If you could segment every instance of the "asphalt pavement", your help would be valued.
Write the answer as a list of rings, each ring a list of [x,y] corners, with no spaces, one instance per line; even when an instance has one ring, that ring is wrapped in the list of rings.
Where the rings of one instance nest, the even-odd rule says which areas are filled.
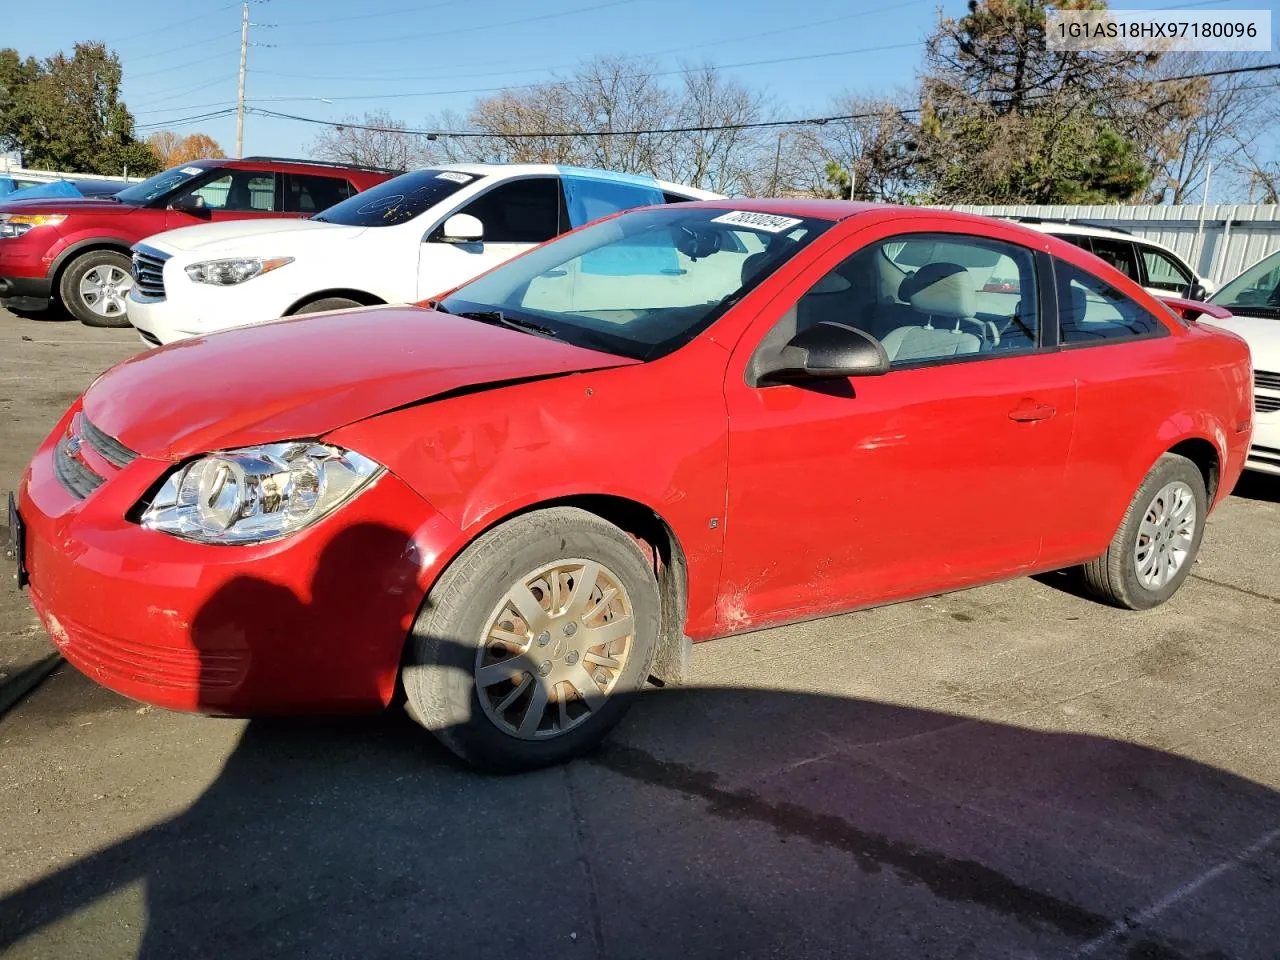
[[[328,957],[661,958],[1274,958],[1280,955],[1280,720],[1276,617],[1280,595],[1280,481],[1250,476],[1210,521],[1195,574],[1171,603],[1145,614],[1115,611],[1078,596],[1067,577],[1028,579],[698,645],[690,687],[644,693],[605,750],[590,759],[531,775],[496,779],[465,770],[397,710],[374,717],[238,721],[176,714],[127,701],[63,666],[0,719],[0,956],[7,958]],[[0,494],[12,487],[36,442],[101,368],[137,350],[131,334],[0,315]],[[50,652],[24,599],[7,582],[0,590],[0,672]]]

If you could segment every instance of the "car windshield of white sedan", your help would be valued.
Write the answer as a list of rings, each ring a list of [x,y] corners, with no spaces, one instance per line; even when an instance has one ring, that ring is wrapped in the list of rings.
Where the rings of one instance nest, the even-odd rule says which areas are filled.
[[[311,219],[317,221],[352,226],[372,227],[402,224],[416,217],[464,187],[480,179],[477,175],[437,168],[431,168],[404,174],[357,194],[326,209]]]
[[[1280,317],[1280,252],[1276,252],[1261,261],[1222,288],[1211,300],[1214,304],[1242,313],[1260,313],[1270,316]]]
[[[678,207],[630,212],[552,241],[464,286],[437,305],[439,309],[608,352],[644,360],[655,359],[688,342],[761,281],[831,225],[829,221],[742,210]]]

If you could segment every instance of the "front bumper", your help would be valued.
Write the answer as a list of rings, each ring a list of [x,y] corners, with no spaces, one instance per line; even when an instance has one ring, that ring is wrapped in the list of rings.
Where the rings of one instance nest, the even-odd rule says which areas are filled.
[[[18,504],[25,528],[31,601],[56,646],[73,665],[94,680],[126,696],[173,709],[236,715],[372,709],[388,704],[394,692],[403,643],[432,577],[439,552],[427,541],[452,538],[457,532],[396,477],[387,473],[350,502],[306,530],[271,543],[239,547],[194,544],[141,527],[125,518],[172,464],[137,456],[81,500],[58,476],[54,449],[73,419],[74,407],[31,462],[20,486]],[[83,451],[91,469],[107,473],[86,445]]]
[[[1280,475],[1280,412],[1255,412],[1253,434],[1244,469],[1276,475]]]
[[[299,295],[280,280],[276,271],[238,285],[223,287],[192,282],[185,274],[181,257],[173,256],[163,264],[164,294],[162,298],[147,298],[135,285],[126,302],[127,317],[148,346],[157,346],[204,335],[217,331],[280,318]]]
[[[7,308],[21,310],[35,310],[48,308],[52,298],[52,281],[44,277],[8,277],[0,276],[0,302]]]

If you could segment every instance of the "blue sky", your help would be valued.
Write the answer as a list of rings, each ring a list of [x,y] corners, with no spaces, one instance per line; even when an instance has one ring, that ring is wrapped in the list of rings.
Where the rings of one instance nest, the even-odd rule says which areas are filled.
[[[912,84],[926,37],[940,9],[951,16],[964,13],[965,0],[742,0],[711,2],[692,0],[491,0],[480,3],[398,0],[270,0],[251,4],[251,41],[249,56],[247,97],[253,105],[329,120],[382,108],[412,126],[446,109],[462,112],[482,89],[542,81],[592,55],[653,54],[663,69],[678,69],[683,61],[716,63],[747,84],[768,90],[786,116],[821,114],[831,96],[846,90],[868,95]],[[235,104],[241,5],[231,0],[173,3],[136,18],[106,13],[102,0],[50,0],[41,16],[8,17],[0,44],[42,57],[82,40],[104,40],[122,56],[125,97],[144,135],[159,125]],[[245,152],[304,156],[319,127],[250,115],[246,120]],[[1148,0],[1121,5],[1145,8],[1271,9],[1280,28],[1279,2]],[[174,126],[183,132],[206,131],[230,153],[234,145],[234,116]]]

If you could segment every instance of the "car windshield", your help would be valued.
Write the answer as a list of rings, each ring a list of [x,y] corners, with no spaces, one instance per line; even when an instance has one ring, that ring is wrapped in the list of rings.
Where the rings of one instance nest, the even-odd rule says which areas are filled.
[[[431,168],[401,175],[328,208],[311,219],[341,225],[369,227],[397,225],[411,220],[464,187],[480,179],[478,175],[437,168]]]
[[[643,360],[655,359],[687,343],[762,280],[831,225],[830,221],[724,208],[693,208],[682,206],[634,211],[587,227],[546,244],[464,286],[439,304],[440,309],[489,322],[498,322],[582,346]]]
[[[206,172],[206,168],[191,164],[164,171],[116,193],[115,197],[123,203],[140,206],[158,198]]]
[[[1247,313],[1251,312],[1280,317],[1280,250],[1261,261],[1224,286],[1210,301],[1236,312]]]

